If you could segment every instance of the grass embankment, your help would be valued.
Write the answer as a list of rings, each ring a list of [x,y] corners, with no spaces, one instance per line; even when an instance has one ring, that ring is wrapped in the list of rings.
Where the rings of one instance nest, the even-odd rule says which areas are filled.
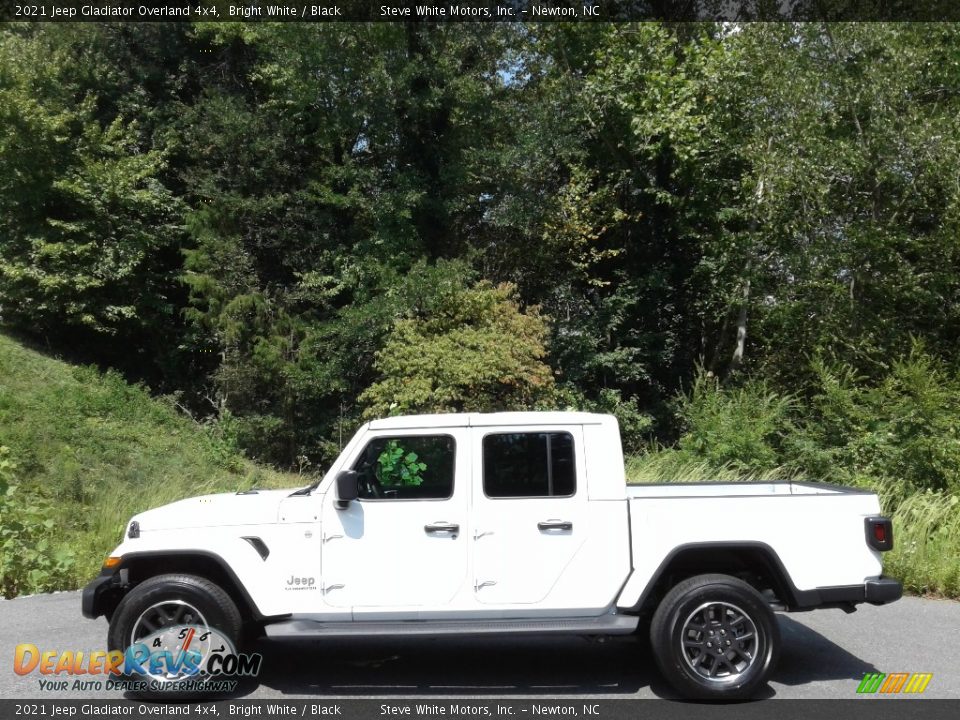
[[[911,491],[906,486],[862,477],[856,479],[855,484],[878,492],[883,512],[893,517],[895,532],[895,549],[884,556],[884,572],[901,580],[906,590],[914,594],[944,596],[960,600],[960,499],[953,493],[925,491]],[[708,463],[685,460],[673,450],[664,449],[626,458],[627,481],[632,484],[660,482],[768,481],[798,479],[785,470],[776,469],[754,474],[745,473],[726,466],[715,468]]]
[[[78,587],[95,575],[104,557],[119,542],[126,520],[137,512],[185,497],[255,487],[284,487],[304,484],[303,479],[254,465],[217,434],[215,427],[199,425],[140,387],[132,386],[114,372],[103,374],[91,368],[73,366],[27,348],[15,340],[0,334],[0,448],[0,487],[5,497],[0,502],[0,594],[10,595]]]

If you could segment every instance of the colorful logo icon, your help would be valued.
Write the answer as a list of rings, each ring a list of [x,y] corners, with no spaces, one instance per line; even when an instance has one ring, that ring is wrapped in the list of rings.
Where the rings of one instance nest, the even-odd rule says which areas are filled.
[[[193,624],[174,624],[163,626],[138,637],[123,651],[41,651],[34,643],[17,644],[14,655],[14,672],[19,675],[40,673],[40,690],[104,690],[170,692],[228,692],[234,689],[240,676],[252,677],[258,675],[262,664],[262,655],[237,652],[230,640],[214,628]],[[56,676],[75,676],[72,683]]]
[[[913,673],[900,672],[896,673],[866,673],[856,690],[857,694],[919,694],[925,691],[933,677],[933,673]]]

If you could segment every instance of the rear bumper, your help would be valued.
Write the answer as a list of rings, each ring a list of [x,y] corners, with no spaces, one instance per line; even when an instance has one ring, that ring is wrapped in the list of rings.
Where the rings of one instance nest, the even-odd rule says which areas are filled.
[[[823,587],[807,591],[797,591],[797,609],[811,609],[819,607],[847,606],[865,603],[876,605],[881,605],[896,601],[902,597],[902,585],[897,579],[883,576],[867,580],[861,585]]]
[[[902,597],[902,585],[898,580],[887,577],[882,577],[875,580],[867,581],[865,585],[865,598],[866,602],[876,605],[880,605],[895,601]]]

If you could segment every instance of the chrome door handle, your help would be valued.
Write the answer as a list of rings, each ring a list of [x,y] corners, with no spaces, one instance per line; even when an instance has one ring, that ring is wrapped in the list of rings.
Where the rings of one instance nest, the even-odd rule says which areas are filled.
[[[425,532],[429,534],[444,533],[450,533],[454,538],[459,531],[459,525],[442,521],[425,525],[424,528]]]
[[[552,520],[542,521],[538,523],[538,528],[541,532],[553,530],[569,531],[572,530],[573,526],[572,522],[568,521]]]

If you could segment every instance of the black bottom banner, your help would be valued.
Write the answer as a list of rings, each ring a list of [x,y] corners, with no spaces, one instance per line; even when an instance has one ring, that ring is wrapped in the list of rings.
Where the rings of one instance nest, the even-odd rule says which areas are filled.
[[[370,718],[418,718],[524,720],[535,718],[579,718],[583,720],[641,720],[654,719],[711,720],[715,718],[735,718],[739,720],[784,720],[818,718],[853,720],[898,720],[917,717],[926,720],[954,719],[960,717],[960,700],[881,699],[819,700],[773,700],[724,704],[694,703],[663,700],[520,699],[482,700],[433,698],[420,701],[397,699],[330,700],[320,699],[236,701],[156,702],[144,700],[0,700],[0,717],[4,720],[15,718],[51,719],[56,718],[138,718],[149,717],[228,718],[274,717],[281,718],[344,718],[348,720],[366,720]]]

